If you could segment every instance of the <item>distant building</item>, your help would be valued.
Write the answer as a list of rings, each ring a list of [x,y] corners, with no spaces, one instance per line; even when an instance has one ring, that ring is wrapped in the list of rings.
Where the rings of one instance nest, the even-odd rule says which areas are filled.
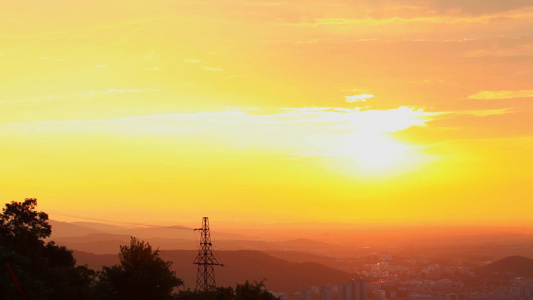
[[[304,286],[300,288],[300,300],[312,300],[313,292],[311,287],[309,286]]]
[[[381,261],[391,261],[392,259],[392,255],[389,253],[380,253],[376,255]]]
[[[346,284],[342,283],[340,283],[339,282],[338,287],[339,300],[343,300],[347,299],[346,296]]]
[[[332,291],[330,286],[321,286],[319,290],[320,296],[320,300],[332,300]]]
[[[347,283],[339,284],[339,300],[368,300],[367,281],[360,279],[355,280],[351,280]]]
[[[279,300],[286,300],[288,299],[288,295],[286,293],[282,292],[270,292],[276,297],[281,299]]]

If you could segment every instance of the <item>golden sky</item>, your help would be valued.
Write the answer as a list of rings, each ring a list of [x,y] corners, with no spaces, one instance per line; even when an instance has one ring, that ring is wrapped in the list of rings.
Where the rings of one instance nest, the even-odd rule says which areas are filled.
[[[126,221],[184,223],[208,216],[215,222],[319,222],[417,224],[533,225],[533,121],[533,3],[529,0],[433,0],[223,1],[102,1],[58,0],[54,1],[5,1],[0,7],[0,197],[5,202],[36,196],[43,211],[72,215]]]

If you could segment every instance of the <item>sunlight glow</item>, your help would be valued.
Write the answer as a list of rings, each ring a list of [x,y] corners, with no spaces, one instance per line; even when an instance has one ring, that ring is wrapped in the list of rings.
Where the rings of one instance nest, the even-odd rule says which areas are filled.
[[[373,132],[356,132],[347,134],[342,137],[345,141],[344,146],[335,153],[335,155],[342,156],[344,161],[348,163],[345,168],[364,176],[391,173],[396,173],[404,171],[409,171],[412,166],[422,163],[427,160],[426,156],[421,154],[418,147],[412,146],[398,142],[386,134]]]

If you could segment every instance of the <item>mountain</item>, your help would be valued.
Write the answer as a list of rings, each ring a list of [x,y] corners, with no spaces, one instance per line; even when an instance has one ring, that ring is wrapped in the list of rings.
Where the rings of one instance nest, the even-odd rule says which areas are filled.
[[[510,256],[483,266],[482,266],[477,269],[477,273],[483,275],[507,275],[525,277],[529,277],[533,278],[533,259],[528,258],[520,256]]]
[[[343,259],[337,256],[326,255],[322,254],[309,253],[297,251],[285,250],[267,250],[263,252],[274,257],[286,260],[286,261],[293,262],[301,263],[306,262],[313,262],[317,263],[336,269],[341,270],[348,266],[347,262]]]
[[[130,235],[142,240],[148,241],[156,248],[182,250],[192,250],[197,248],[200,239],[199,234],[188,229],[185,235],[181,227],[171,228],[161,228],[159,233],[156,232],[156,228],[134,230],[120,230],[114,233],[93,232],[94,230],[67,223],[68,225],[59,226],[58,234],[53,234],[52,239],[60,245],[64,245],[68,248],[98,254],[114,254],[118,252],[119,246],[129,243]],[[269,241],[245,240],[223,239],[216,239],[214,243],[216,250],[248,250],[271,251],[292,251],[324,254],[339,248],[334,245],[305,239],[285,241]],[[71,229],[67,230],[64,228],[79,228],[80,235],[71,235],[67,234],[75,231]],[[88,231],[89,234],[80,234]],[[179,233],[174,235],[168,233]]]
[[[267,287],[273,291],[282,292],[295,292],[303,285],[316,285],[333,284],[346,281],[352,278],[351,274],[311,262],[295,263],[280,259],[258,251],[217,251],[215,254],[218,262],[225,266],[215,266],[217,286],[234,286],[247,280],[264,280]],[[162,250],[160,254],[162,258],[173,262],[173,267],[179,277],[184,280],[186,288],[194,289],[196,280],[196,265],[192,264],[198,252],[194,250]],[[79,264],[87,264],[90,268],[98,269],[105,265],[118,264],[118,255],[100,255],[79,251],[74,251],[74,255]]]
[[[64,222],[53,220],[48,221],[53,226],[52,234],[52,238],[61,237],[77,237],[89,234],[101,233],[133,236],[148,239],[156,238],[171,239],[177,238],[194,240],[199,237],[199,232],[195,231],[190,227],[179,225],[145,225],[133,223],[120,226],[96,222]],[[216,231],[211,231],[211,235],[214,239],[221,240],[232,240],[253,239],[245,235]]]
[[[53,237],[54,241],[59,245],[65,246],[69,249],[80,249],[78,250],[99,254],[114,254],[119,252],[120,245],[124,245],[129,244],[130,240],[130,235],[123,235],[100,233],[95,233],[82,236],[58,237]]]
[[[81,226],[95,230],[95,231],[109,233],[115,232],[126,229],[129,227],[114,225],[101,223],[93,222],[83,222],[77,221],[79,222],[74,222],[70,223],[73,224]],[[132,227],[134,226],[129,226]]]
[[[100,231],[89,227],[74,223],[62,222],[60,221],[50,220],[48,221],[52,228],[52,234],[51,238],[55,240],[55,239],[59,237],[80,236],[91,234],[99,233]]]
[[[88,252],[96,254],[114,254],[118,253],[121,245],[129,244],[130,240],[130,235],[122,234],[114,234],[98,233],[83,236],[73,237],[62,237],[54,239],[57,244],[65,246],[70,249],[76,249],[80,251]],[[154,238],[146,239],[143,237],[135,236],[142,240],[148,241],[154,248],[192,250],[197,248],[199,243],[194,240],[182,239],[177,238],[171,239]]]

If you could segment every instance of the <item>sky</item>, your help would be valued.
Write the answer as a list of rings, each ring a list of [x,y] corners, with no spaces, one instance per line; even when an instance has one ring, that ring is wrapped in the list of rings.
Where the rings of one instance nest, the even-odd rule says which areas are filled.
[[[533,6],[532,0],[443,0],[213,1],[200,0],[106,1],[57,0],[53,1],[6,1],[0,4],[0,197],[4,203],[37,197],[40,209],[61,220],[71,216],[130,222],[200,223],[203,216],[209,216],[212,222],[257,224],[311,222],[359,224],[391,224],[517,226],[532,227],[533,163]]]

